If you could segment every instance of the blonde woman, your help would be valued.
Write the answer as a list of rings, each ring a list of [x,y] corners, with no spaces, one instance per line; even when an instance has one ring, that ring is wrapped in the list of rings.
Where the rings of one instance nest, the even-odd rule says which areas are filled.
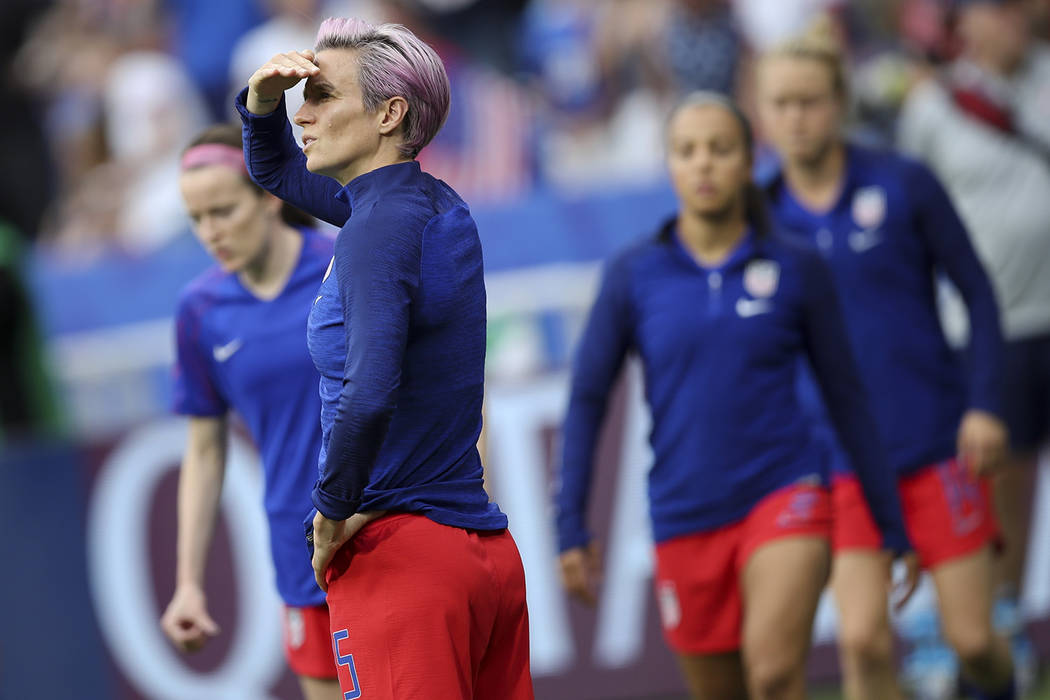
[[[841,135],[848,102],[844,63],[828,24],[818,22],[808,34],[766,53],[758,67],[758,106],[764,132],[780,156],[780,168],[765,186],[773,217],[784,230],[819,249],[832,270],[843,305],[848,334],[898,486],[910,538],[935,584],[945,637],[961,661],[963,676],[983,698],[1013,698],[1010,650],[992,628],[992,546],[997,530],[985,476],[1003,457],[1008,439],[1000,408],[1002,348],[996,299],[967,234],[944,190],[925,166],[892,153],[849,144]],[[869,505],[859,490],[853,465],[830,440],[834,463],[833,497],[834,509],[832,590],[840,612],[840,640],[847,693],[852,700],[899,698],[887,603],[889,559],[881,552]],[[943,271],[961,291],[968,305],[972,331],[972,369],[967,377],[945,339],[936,312],[934,274]]]

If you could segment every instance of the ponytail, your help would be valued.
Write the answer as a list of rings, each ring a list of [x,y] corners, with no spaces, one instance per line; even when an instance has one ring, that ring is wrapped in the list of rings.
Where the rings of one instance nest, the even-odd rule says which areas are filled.
[[[745,217],[756,237],[762,238],[769,234],[773,229],[763,190],[751,180],[745,185],[743,194],[744,200]]]

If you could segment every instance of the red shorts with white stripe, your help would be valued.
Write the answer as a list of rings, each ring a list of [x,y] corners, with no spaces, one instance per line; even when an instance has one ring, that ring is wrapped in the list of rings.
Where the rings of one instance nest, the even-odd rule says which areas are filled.
[[[999,535],[990,497],[988,480],[975,477],[969,469],[954,458],[922,468],[899,481],[898,486],[906,529],[923,567],[929,569],[947,561],[968,555],[990,544],[997,544]],[[876,550],[881,549],[881,537],[865,499],[858,479],[852,475],[835,475],[832,486],[834,517],[832,544],[835,553],[853,549]]]
[[[666,640],[674,651],[681,654],[710,654],[734,651],[740,649],[743,602],[740,590],[741,575],[751,555],[761,546],[777,539],[794,536],[815,536],[830,540],[831,524],[831,501],[829,491],[821,486],[793,485],[774,492],[759,502],[743,520],[715,530],[681,536],[656,544],[655,588]]]
[[[446,526],[416,514],[393,514],[370,522],[336,554],[327,574],[332,640],[344,699],[401,700],[408,698],[441,698],[533,700],[529,661],[529,643],[524,571],[516,545],[508,531],[478,531]]]
[[[296,675],[317,678],[329,679],[337,676],[335,659],[331,642],[328,605],[307,607],[296,607],[286,606],[284,612],[284,642],[286,658],[290,667]]]

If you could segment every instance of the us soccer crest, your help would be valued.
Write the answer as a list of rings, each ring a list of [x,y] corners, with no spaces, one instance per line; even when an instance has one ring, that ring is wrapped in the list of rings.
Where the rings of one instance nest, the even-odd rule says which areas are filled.
[[[777,289],[779,280],[779,264],[771,260],[754,260],[747,265],[744,272],[743,283],[745,289],[754,299],[768,298],[774,295]]]
[[[854,221],[859,227],[866,230],[876,228],[883,223],[886,213],[886,195],[884,189],[879,186],[872,186],[857,190],[853,197],[851,214]]]

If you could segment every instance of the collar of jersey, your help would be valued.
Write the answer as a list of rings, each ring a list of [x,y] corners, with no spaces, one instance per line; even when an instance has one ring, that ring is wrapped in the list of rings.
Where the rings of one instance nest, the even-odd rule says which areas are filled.
[[[846,160],[843,183],[835,202],[826,210],[822,212],[813,212],[802,204],[789,187],[780,164],[771,179],[775,186],[781,189],[790,206],[807,219],[825,219],[833,216],[844,207],[848,207],[858,183],[859,170],[863,167],[860,162],[864,156],[862,149],[852,142],[844,142]]]
[[[716,272],[721,272],[741,266],[757,254],[759,246],[752,228],[748,227],[742,239],[723,261],[717,265],[702,265],[688,250],[680,237],[677,225],[673,225],[670,232],[671,244],[674,254],[693,268],[705,273]]]
[[[336,194],[336,198],[347,203],[352,209],[377,199],[381,194],[398,185],[413,181],[418,177],[421,171],[418,161],[411,160],[380,167],[360,175],[351,180]]]

